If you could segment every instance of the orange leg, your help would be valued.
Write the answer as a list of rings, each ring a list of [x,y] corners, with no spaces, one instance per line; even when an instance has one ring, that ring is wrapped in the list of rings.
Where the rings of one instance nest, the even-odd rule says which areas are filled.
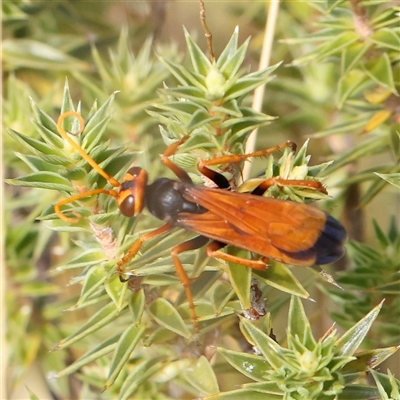
[[[166,224],[150,232],[139,237],[131,246],[125,254],[123,258],[118,262],[117,267],[117,271],[120,276],[121,282],[125,282],[128,280],[121,277],[124,272],[124,266],[137,254],[141,247],[144,242],[169,231],[174,227],[170,224]]]
[[[221,188],[228,189],[230,188],[229,183],[225,177],[212,169],[208,168],[208,166],[228,163],[238,163],[249,158],[265,156],[269,154],[287,147],[291,147],[295,152],[296,146],[295,142],[289,141],[282,144],[266,149],[247,154],[239,155],[231,155],[219,157],[208,160],[200,161],[198,164],[198,170],[204,175],[213,181]],[[257,195],[261,195],[270,187],[275,185],[284,186],[298,186],[316,189],[323,193],[328,194],[325,188],[320,181],[288,179],[276,178],[269,178],[260,184],[253,190],[252,194]]]
[[[296,148],[296,143],[291,141],[287,141],[287,142],[280,144],[270,148],[261,150],[246,154],[236,154],[218,157],[208,160],[200,161],[199,167],[215,165],[233,163],[238,163],[252,157],[260,157],[268,155],[274,152],[282,150],[284,148],[290,147],[294,152]]]
[[[267,269],[268,258],[264,257],[258,260],[251,260],[218,251],[223,247],[227,244],[225,244],[217,241],[213,241],[207,246],[206,250],[207,256],[221,259],[230,262],[236,263],[252,269],[264,270]]]
[[[171,250],[171,254],[177,274],[181,282],[185,289],[186,296],[188,301],[192,316],[193,323],[196,333],[199,333],[198,318],[195,311],[195,307],[192,294],[190,288],[190,280],[187,273],[183,267],[178,255],[183,252],[199,248],[206,244],[209,239],[203,236],[199,236],[181,244],[175,247]],[[216,241],[212,241],[207,247],[207,256],[222,259],[226,261],[237,263],[250,268],[261,270],[266,270],[268,259],[265,257],[259,260],[249,260],[218,251],[227,244]]]
[[[259,184],[252,192],[252,194],[257,195],[261,195],[272,186],[276,185],[281,186],[298,186],[316,189],[322,193],[327,194],[326,190],[322,183],[318,181],[308,180],[285,179],[277,178],[269,178]]]
[[[223,156],[207,160],[200,160],[197,167],[201,173],[216,183],[221,189],[229,189],[229,183],[223,175],[207,167],[222,164],[233,164],[238,163],[252,157],[261,157],[283,149],[289,147],[294,151],[296,150],[296,144],[290,140],[286,142],[267,149],[261,150],[246,154],[239,154]],[[187,172],[178,166],[169,159],[169,157],[175,154],[180,145],[181,145],[188,140],[189,136],[187,135],[168,146],[161,158],[162,162],[170,169],[174,172],[177,177],[182,181],[191,183],[192,181]],[[286,180],[275,178],[271,178],[271,180],[267,180],[260,185],[259,186],[260,190],[267,190],[269,186],[276,184],[282,184],[312,187],[325,192],[325,190],[320,182],[305,180]]]
[[[93,196],[99,194],[105,194],[117,198],[118,194],[115,190],[97,189],[87,191],[60,201],[54,205],[55,212],[59,218],[67,222],[72,223],[77,223],[80,221],[81,215],[74,211],[70,212],[76,217],[69,217],[65,215],[61,210],[61,206],[65,205],[80,199]]]
[[[171,250],[171,254],[175,267],[178,276],[184,288],[191,312],[194,328],[196,333],[199,334],[198,318],[195,311],[195,307],[190,287],[190,280],[178,256],[181,253],[187,251],[196,249],[201,247],[206,244],[209,239],[203,236],[199,236],[194,238],[179,245],[175,247]]]
[[[235,164],[245,160],[249,158],[256,157],[262,157],[285,148],[290,147],[294,152],[296,148],[296,143],[289,141],[285,142],[285,143],[266,149],[246,154],[239,154],[223,156],[207,160],[200,160],[197,167],[200,172],[207,177],[213,181],[221,188],[228,189],[230,188],[229,184],[227,180],[224,176],[213,170],[207,167],[214,165],[225,164]]]
[[[221,174],[207,167],[214,165],[234,163],[232,164],[238,163],[252,157],[262,157],[285,148],[289,147],[296,151],[296,144],[290,140],[284,143],[270,148],[246,154],[241,154],[222,156],[207,160],[200,160],[197,167],[200,172],[214,182],[222,189],[231,189],[228,180]],[[171,169],[180,180],[184,182],[193,183],[187,172],[178,166],[169,159],[169,157],[175,154],[180,145],[181,145],[188,140],[189,136],[187,135],[179,140],[169,145],[161,157],[161,161],[170,169]]]
[[[185,142],[189,138],[188,134],[179,140],[169,145],[161,157],[161,161],[170,169],[174,172],[177,177],[183,182],[192,183],[192,179],[190,177],[187,172],[171,161],[168,157],[174,155],[179,146]]]
[[[68,136],[70,135],[77,136],[84,131],[84,121],[81,115],[74,111],[67,111],[60,115],[57,122],[57,128],[58,132],[78,153],[102,176],[114,187],[120,187],[120,183],[101,168],[83,149]],[[75,133],[67,131],[63,127],[63,122],[66,118],[72,116],[78,120],[80,126],[79,130]]]

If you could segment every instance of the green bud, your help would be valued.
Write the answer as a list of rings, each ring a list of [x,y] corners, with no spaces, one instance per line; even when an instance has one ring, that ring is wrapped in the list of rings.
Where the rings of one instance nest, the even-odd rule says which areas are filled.
[[[226,80],[222,73],[215,67],[213,66],[208,73],[205,80],[206,85],[208,92],[208,97],[214,99],[218,99],[224,96],[225,90],[225,86]]]
[[[306,374],[313,375],[318,368],[319,365],[318,358],[312,351],[306,350],[305,351],[299,358],[300,367]]]

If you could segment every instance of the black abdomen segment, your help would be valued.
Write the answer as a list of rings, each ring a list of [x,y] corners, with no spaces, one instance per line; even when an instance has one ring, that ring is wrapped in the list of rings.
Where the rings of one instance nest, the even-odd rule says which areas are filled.
[[[331,263],[340,259],[344,254],[344,242],[346,241],[347,235],[345,230],[341,223],[331,216],[327,215],[325,226],[319,237],[313,246],[307,250],[292,253],[281,250],[282,252],[298,260],[304,260],[315,257],[315,264],[320,265]]]

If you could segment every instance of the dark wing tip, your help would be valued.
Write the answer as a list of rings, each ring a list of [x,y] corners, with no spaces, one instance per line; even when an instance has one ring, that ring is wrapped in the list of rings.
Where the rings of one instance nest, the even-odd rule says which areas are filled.
[[[314,245],[313,248],[316,254],[316,259],[315,263],[318,265],[322,264],[326,264],[334,262],[340,259],[344,254],[344,244],[347,238],[347,234],[344,228],[341,223],[334,218],[328,214],[324,229],[321,234],[317,241]]]
[[[331,263],[340,259],[345,254],[344,246],[347,236],[346,231],[339,221],[327,214],[327,217],[324,228],[314,245],[306,250],[295,252],[288,252],[281,249],[279,250],[283,253],[297,261],[305,261],[310,260],[310,265],[314,259],[313,263],[319,265]]]

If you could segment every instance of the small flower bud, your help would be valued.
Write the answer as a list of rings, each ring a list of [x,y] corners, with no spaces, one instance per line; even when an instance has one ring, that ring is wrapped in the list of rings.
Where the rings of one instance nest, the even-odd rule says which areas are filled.
[[[212,99],[218,99],[224,96],[225,91],[225,87],[226,79],[222,74],[216,67],[212,67],[208,73],[205,81],[209,96],[208,97]]]
[[[319,365],[317,356],[312,352],[308,350],[306,350],[300,357],[299,359],[301,370],[311,375],[313,375],[317,369]]]

